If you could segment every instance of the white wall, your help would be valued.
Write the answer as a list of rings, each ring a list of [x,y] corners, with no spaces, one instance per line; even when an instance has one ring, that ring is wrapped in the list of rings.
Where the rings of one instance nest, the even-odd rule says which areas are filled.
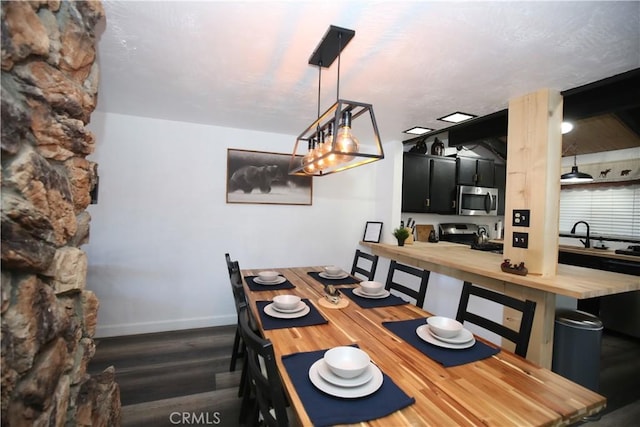
[[[88,288],[96,293],[100,301],[97,336],[112,336],[231,324],[236,320],[224,257],[226,251],[239,260],[241,268],[335,264],[349,270],[357,244],[362,238],[366,221],[383,221],[383,240],[391,241],[391,224],[399,223],[401,172],[401,142],[391,142],[384,145],[386,158],[373,164],[321,178],[313,178],[313,206],[226,204],[226,166],[227,148],[289,153],[295,140],[294,136],[94,112],[90,128],[96,137],[96,152],[89,158],[99,164],[99,201],[88,209],[92,217],[90,242],[84,246],[89,258]]]

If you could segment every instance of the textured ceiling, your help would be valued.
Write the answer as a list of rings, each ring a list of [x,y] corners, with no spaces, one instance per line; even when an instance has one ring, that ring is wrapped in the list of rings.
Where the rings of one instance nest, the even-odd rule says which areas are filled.
[[[373,104],[383,142],[410,139],[402,130],[418,125],[441,129],[448,125],[435,119],[458,110],[482,116],[505,108],[511,98],[546,87],[562,91],[640,67],[640,2],[438,2],[416,1],[108,1],[103,2],[107,18],[98,43],[100,72],[99,111],[297,135],[313,121],[317,112],[318,68],[307,64],[309,58],[330,24],[353,29],[357,34],[341,54],[340,97]],[[327,109],[336,99],[336,64],[322,72],[321,110]]]

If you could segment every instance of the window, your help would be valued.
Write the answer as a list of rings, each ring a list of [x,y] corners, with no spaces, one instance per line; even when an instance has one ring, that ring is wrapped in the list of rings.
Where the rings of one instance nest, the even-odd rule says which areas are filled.
[[[563,233],[569,233],[574,223],[581,220],[588,222],[592,234],[640,238],[640,185],[636,185],[616,187],[601,187],[594,189],[581,188],[577,189],[562,189],[560,193],[560,215],[559,230]]]

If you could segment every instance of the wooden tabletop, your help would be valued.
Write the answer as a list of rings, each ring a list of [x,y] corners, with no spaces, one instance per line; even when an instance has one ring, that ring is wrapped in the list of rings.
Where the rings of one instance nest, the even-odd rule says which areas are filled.
[[[318,267],[243,269],[243,276],[254,275],[265,269],[280,271],[297,288],[282,290],[252,291],[245,285],[248,298],[256,319],[260,320],[255,301],[270,300],[277,294],[293,294],[309,299],[330,323],[322,325],[269,330],[263,331],[264,336],[272,341],[283,382],[291,403],[302,425],[312,425],[282,362],[281,356],[297,352],[318,350],[357,343],[372,359],[405,393],[415,398],[416,403],[386,417],[365,423],[372,426],[429,425],[492,425],[496,426],[517,425],[566,425],[602,409],[606,403],[605,398],[550,371],[540,367],[504,349],[496,355],[480,361],[448,368],[432,360],[385,328],[381,322],[428,317],[428,313],[411,304],[379,308],[363,309],[343,295],[350,303],[342,309],[326,308],[318,302],[323,296],[323,286],[309,275],[308,271],[321,271]]]

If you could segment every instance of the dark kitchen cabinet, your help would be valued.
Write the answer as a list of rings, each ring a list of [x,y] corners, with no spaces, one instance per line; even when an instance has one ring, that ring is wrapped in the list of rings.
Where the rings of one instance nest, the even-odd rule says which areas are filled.
[[[411,153],[404,153],[403,163],[402,212],[414,212],[448,214],[454,214],[456,210],[455,202],[456,194],[456,161],[452,158],[433,156]]]
[[[481,159],[465,157],[457,157],[457,179],[458,185],[464,185],[484,187],[494,187],[494,161],[491,159]]]
[[[494,187],[498,189],[498,202],[497,215],[504,215],[505,211],[506,183],[506,164],[495,164],[494,169]]]

